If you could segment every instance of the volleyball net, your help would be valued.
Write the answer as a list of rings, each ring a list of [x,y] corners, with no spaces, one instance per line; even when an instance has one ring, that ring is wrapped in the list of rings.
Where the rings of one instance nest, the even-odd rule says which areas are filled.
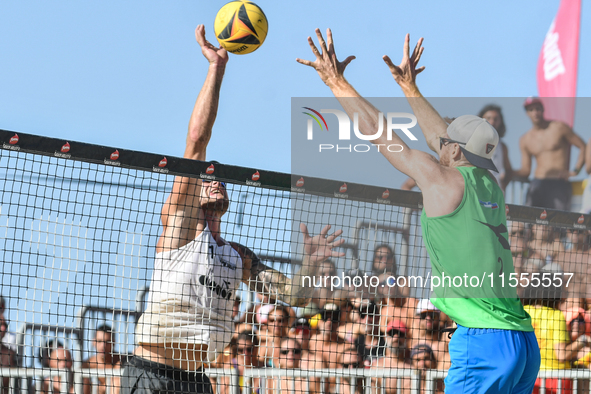
[[[73,377],[59,369],[52,354],[60,348],[67,349],[73,370],[94,369],[86,362],[107,344],[123,366],[136,347],[135,324],[146,309],[157,241],[162,231],[160,213],[177,175],[226,182],[231,203],[222,225],[222,237],[250,247],[264,263],[290,277],[299,269],[303,256],[300,222],[306,224],[311,234],[318,234],[326,224],[343,231],[342,255],[318,265],[317,276],[309,280],[312,301],[305,307],[293,308],[259,297],[243,285],[237,295],[232,342],[211,361],[210,368],[235,369],[237,363],[250,370],[268,367],[292,370],[307,369],[361,369],[365,366],[400,369],[399,386],[417,367],[412,358],[427,355],[432,369],[447,369],[450,360],[446,353],[448,338],[440,330],[454,325],[427,301],[431,292],[430,264],[421,234],[419,214],[422,207],[420,193],[209,162],[204,162],[0,130],[0,177],[4,185],[0,196],[0,231],[2,274],[0,293],[5,299],[3,344],[14,353],[14,367],[39,371],[15,375],[1,385],[22,388],[56,383],[85,385],[87,377],[96,390],[103,383],[97,377],[118,377],[118,372],[83,373]],[[552,273],[575,273],[576,293],[570,293],[565,311],[578,311],[586,295],[587,256],[591,218],[579,214],[508,205],[509,235],[519,281],[532,280],[532,274],[545,267]],[[334,381],[319,377],[317,391],[335,391]],[[222,392],[237,385],[220,377],[216,379],[216,390]],[[583,332],[590,327],[585,312],[573,316],[581,321]],[[382,363],[386,357],[400,358],[399,367]],[[109,340],[96,341],[98,331],[109,333]],[[281,385],[282,373],[266,373]],[[376,377],[358,380],[374,386]],[[257,351],[245,355],[245,343]],[[290,357],[296,353],[308,355],[304,360]],[[249,385],[263,384],[252,378]]]

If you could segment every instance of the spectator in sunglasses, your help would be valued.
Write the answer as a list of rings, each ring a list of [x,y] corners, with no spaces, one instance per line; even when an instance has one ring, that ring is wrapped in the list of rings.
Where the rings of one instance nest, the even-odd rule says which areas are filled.
[[[309,392],[318,393],[320,388],[318,379],[296,378],[283,375],[280,379],[274,380],[267,386],[275,391],[270,392],[281,392],[281,394],[297,394]],[[296,340],[292,338],[286,338],[281,341],[280,348],[280,354],[278,362],[278,367],[282,369],[300,369],[303,353],[302,345]],[[277,383],[280,386],[276,387]]]
[[[279,355],[279,345],[281,340],[287,336],[289,327],[289,316],[288,307],[280,306],[275,306],[268,314],[266,318],[261,321],[259,336],[260,342],[258,356],[260,364],[271,367],[274,366],[274,360],[277,360]]]
[[[343,349],[346,343],[339,335],[339,323],[341,319],[341,311],[337,304],[331,303],[327,303],[320,314],[320,320],[318,323],[318,332],[311,340],[310,348],[316,353],[321,355],[323,361],[327,368],[336,368],[337,366],[335,354],[339,354]]]
[[[432,349],[438,359],[443,359],[445,354],[447,351],[447,342],[443,340],[441,331],[440,330],[442,326],[442,313],[431,303],[429,299],[421,299],[418,304],[416,311],[416,317],[418,320],[418,327],[416,327],[416,335],[413,336],[411,347],[413,348],[419,345],[426,344]],[[445,365],[445,369],[450,366]]]
[[[344,369],[357,369],[364,368],[363,357],[355,347],[345,349],[339,357],[338,367]],[[351,393],[352,380],[346,377],[341,379],[340,386],[339,394],[347,394]],[[358,378],[356,381],[354,393],[361,394],[363,391],[363,378]]]
[[[410,361],[410,355],[406,344],[408,329],[406,325],[401,320],[393,320],[388,325],[386,332],[386,341],[387,345],[384,357],[377,359],[372,363],[371,368],[384,369],[407,369],[412,368]],[[401,388],[401,392],[408,392],[411,387],[411,380],[407,378],[381,378],[377,379],[372,379],[372,387],[376,387],[379,391],[383,387],[386,394],[394,394],[398,393],[398,388]]]
[[[231,368],[236,369],[239,375],[239,385],[241,393],[245,383],[243,376],[246,369],[257,368],[258,366],[257,354],[258,348],[258,340],[255,334],[251,331],[246,330],[240,332],[237,336],[232,339],[230,345],[232,358],[231,361]],[[231,380],[229,376],[223,376],[215,379],[215,388],[214,392],[219,389],[219,394],[228,394],[233,392]],[[260,383],[258,378],[252,380],[253,389],[256,393],[260,388]]]

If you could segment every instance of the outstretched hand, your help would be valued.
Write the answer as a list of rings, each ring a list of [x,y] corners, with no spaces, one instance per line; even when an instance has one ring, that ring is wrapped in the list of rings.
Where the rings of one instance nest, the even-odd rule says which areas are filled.
[[[297,58],[296,61],[304,65],[312,67],[317,71],[322,81],[330,87],[333,82],[343,78],[344,71],[347,66],[356,56],[350,56],[341,62],[337,60],[331,30],[327,28],[327,41],[326,43],[318,27],[315,31],[317,36],[321,51],[316,47],[311,37],[308,37],[308,42],[316,59],[314,62]]]
[[[211,64],[215,64],[223,66],[227,63],[228,59],[228,52],[224,48],[220,48],[213,46],[210,42],[205,39],[205,28],[202,24],[197,26],[195,33],[196,39],[201,48],[203,54],[209,62]]]
[[[390,58],[386,55],[382,58],[388,66],[397,83],[403,88],[408,88],[416,86],[416,76],[424,70],[424,66],[417,68],[418,63],[420,59],[424,49],[422,46],[423,38],[419,39],[411,55],[410,52],[409,44],[410,40],[410,35],[406,34],[403,52],[403,58],[399,66],[394,65]]]
[[[328,236],[328,232],[331,228],[330,224],[325,226],[318,235],[311,237],[305,224],[301,223],[300,226],[304,241],[304,254],[310,257],[310,262],[320,262],[325,260],[330,257],[340,257],[346,255],[342,252],[338,252],[333,249],[343,244],[345,241],[344,239],[336,240],[343,232],[342,230],[338,230]]]

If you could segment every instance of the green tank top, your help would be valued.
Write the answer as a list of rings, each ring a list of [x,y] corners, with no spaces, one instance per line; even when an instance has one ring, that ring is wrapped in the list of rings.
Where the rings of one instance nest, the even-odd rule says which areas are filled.
[[[514,272],[513,262],[508,240],[504,197],[502,191],[487,170],[475,167],[458,167],[464,179],[464,194],[461,203],[451,214],[435,217],[427,217],[423,209],[421,217],[423,238],[431,260],[434,297],[432,303],[458,324],[470,328],[489,328],[525,331],[533,331],[530,318],[517,296],[516,289],[509,285],[516,282],[509,280]]]

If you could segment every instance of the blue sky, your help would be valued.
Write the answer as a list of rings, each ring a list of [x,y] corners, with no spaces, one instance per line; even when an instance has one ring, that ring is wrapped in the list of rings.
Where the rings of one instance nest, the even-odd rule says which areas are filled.
[[[314,71],[295,62],[296,57],[312,59],[305,37],[314,34],[314,28],[332,27],[338,55],[342,58],[352,54],[357,57],[348,68],[345,76],[365,97],[400,97],[401,93],[381,59],[385,53],[398,63],[405,32],[410,34],[413,42],[421,36],[425,38],[425,52],[421,63],[427,67],[418,82],[425,96],[433,97],[523,97],[537,94],[535,70],[542,42],[558,7],[559,1],[438,2],[434,1],[405,2],[373,1],[365,5],[350,1],[316,1],[280,2],[259,0],[269,22],[269,33],[263,46],[251,55],[231,56],[222,88],[219,112],[207,158],[230,164],[287,172],[291,170],[290,105],[291,97],[330,97],[330,92]],[[199,22],[206,24],[208,38],[214,42],[213,23],[216,12],[226,1],[131,1],[123,2],[25,1],[0,3],[0,51],[4,60],[0,63],[0,128],[98,144],[178,156],[182,155],[189,116],[207,70],[207,65],[194,38],[194,29]],[[578,94],[582,96],[591,96],[591,79],[585,71],[591,64],[590,13],[583,5]],[[509,124],[507,137],[512,163],[519,168],[518,137],[525,131]],[[395,171],[384,168],[392,185],[398,185],[405,178]],[[586,141],[591,134],[584,126],[575,123],[575,129]]]

